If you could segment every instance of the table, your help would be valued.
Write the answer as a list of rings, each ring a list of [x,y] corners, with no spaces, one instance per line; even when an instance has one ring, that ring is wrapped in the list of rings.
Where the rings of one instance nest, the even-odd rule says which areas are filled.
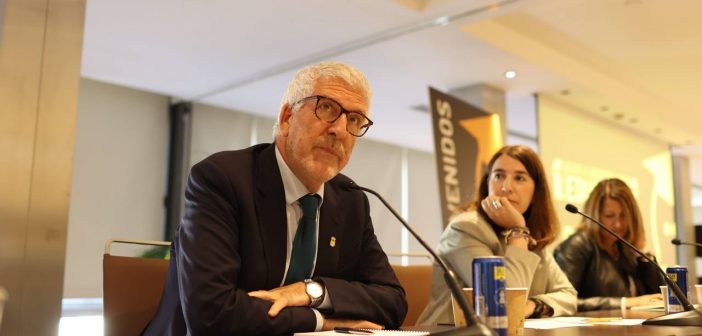
[[[622,335],[631,336],[646,336],[659,335],[702,336],[702,327],[695,327],[685,326],[681,327],[669,326],[636,325],[632,326],[606,325],[596,325],[594,326],[572,327],[556,329],[525,329],[525,336],[618,336]],[[604,310],[602,311],[578,312],[575,316],[588,317],[621,317],[625,319],[647,319],[663,315],[663,312],[633,311],[627,310],[622,314],[622,310]],[[404,329],[410,330],[436,332],[449,330],[454,328],[451,326],[442,325],[438,326],[415,326]]]
[[[650,326],[646,325],[624,326],[602,325],[596,325],[594,326],[565,328],[545,330],[535,329],[525,329],[525,336],[552,336],[574,336],[595,335],[599,336],[620,335],[634,336],[665,335],[702,335],[702,327],[693,327],[685,326],[681,327],[669,326]],[[592,317],[621,317],[625,319],[646,319],[663,315],[663,312],[657,312],[635,311],[627,310],[622,314],[622,310],[607,310],[603,311],[579,312],[575,316]]]

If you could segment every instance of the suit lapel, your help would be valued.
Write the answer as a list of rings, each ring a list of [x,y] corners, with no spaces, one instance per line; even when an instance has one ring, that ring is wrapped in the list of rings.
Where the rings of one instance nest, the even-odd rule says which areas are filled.
[[[258,224],[261,234],[263,256],[268,269],[268,273],[266,281],[266,288],[272,288],[279,287],[283,277],[285,269],[287,242],[287,227],[285,195],[280,172],[275,156],[275,144],[271,145],[260,152],[254,164],[254,182],[256,190],[255,202]]]
[[[317,258],[314,275],[327,275],[336,273],[339,256],[339,247],[336,246],[339,242],[334,241],[340,236],[340,219],[341,213],[337,210],[342,208],[338,207],[339,196],[335,189],[330,187],[330,183],[326,183],[324,187],[324,200],[320,212]]]

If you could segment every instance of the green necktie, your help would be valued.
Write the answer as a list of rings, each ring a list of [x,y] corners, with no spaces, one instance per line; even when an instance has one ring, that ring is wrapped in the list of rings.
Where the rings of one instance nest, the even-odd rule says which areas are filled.
[[[309,194],[302,197],[298,200],[303,213],[298,226],[293,242],[290,264],[286,278],[285,284],[297,282],[310,277],[312,272],[315,254],[317,246],[316,237],[316,220],[317,210],[320,200],[318,195],[314,194]]]

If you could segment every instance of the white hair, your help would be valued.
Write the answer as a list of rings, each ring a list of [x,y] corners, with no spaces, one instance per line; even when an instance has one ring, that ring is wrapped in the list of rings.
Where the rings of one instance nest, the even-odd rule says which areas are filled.
[[[327,61],[307,66],[298,71],[288,84],[287,88],[282,98],[281,105],[281,113],[284,106],[288,105],[295,111],[299,110],[299,106],[294,106],[295,103],[311,95],[318,80],[322,78],[329,78],[340,79],[350,86],[355,91],[362,95],[369,104],[371,93],[368,81],[364,74],[350,65],[338,62]],[[273,127],[273,141],[277,136],[279,129],[278,120],[281,118],[279,114]]]

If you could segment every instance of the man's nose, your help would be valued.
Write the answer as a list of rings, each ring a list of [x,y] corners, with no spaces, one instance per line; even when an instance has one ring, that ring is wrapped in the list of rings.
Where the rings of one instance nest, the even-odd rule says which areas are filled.
[[[334,134],[337,138],[347,136],[347,119],[346,114],[342,114],[335,121],[331,123],[328,129],[328,132]]]

